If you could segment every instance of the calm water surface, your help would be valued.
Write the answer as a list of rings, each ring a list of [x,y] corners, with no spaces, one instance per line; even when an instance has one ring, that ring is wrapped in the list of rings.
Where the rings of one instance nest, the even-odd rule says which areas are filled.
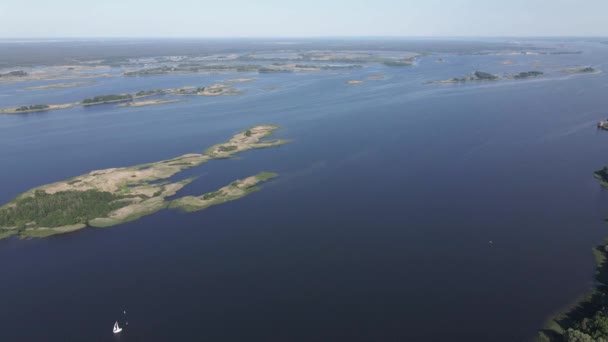
[[[94,170],[156,161],[204,149],[253,124],[274,123],[284,127],[277,135],[294,141],[278,148],[246,152],[235,159],[214,161],[186,173],[199,178],[181,193],[198,195],[263,170],[282,174],[249,197],[190,215],[166,210],[132,223],[106,229],[91,229],[45,239],[0,241],[0,341],[434,341],[457,340],[513,341],[530,339],[548,316],[566,306],[590,288],[593,270],[591,248],[608,234],[602,219],[608,215],[608,195],[592,177],[592,172],[608,163],[608,135],[595,129],[596,121],[608,115],[608,74],[563,76],[559,69],[589,64],[607,70],[608,47],[586,44],[582,55],[534,56],[444,56],[444,64],[427,57],[412,68],[369,67],[361,70],[304,74],[252,75],[259,80],[236,86],[247,91],[239,97],[188,98],[186,102],[139,108],[123,108],[107,105],[43,113],[0,117],[0,200],[4,203],[27,189]],[[23,87],[52,82],[0,85],[0,106],[70,102],[101,94],[215,83],[231,76],[184,75],[130,78],[100,78],[93,86],[27,92]],[[477,69],[496,73],[532,70],[536,64],[550,75],[542,80],[459,85],[423,85],[424,81],[463,76]],[[388,77],[359,86],[345,86],[344,81],[365,78],[380,72]],[[128,324],[121,336],[112,336],[111,327],[116,319]],[[513,66],[500,64],[506,59],[514,60]]]

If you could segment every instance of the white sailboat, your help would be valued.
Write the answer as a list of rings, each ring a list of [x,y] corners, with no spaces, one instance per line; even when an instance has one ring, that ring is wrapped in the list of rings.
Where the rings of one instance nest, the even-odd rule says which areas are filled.
[[[119,327],[118,322],[115,322],[113,329],[113,333],[116,334],[121,332],[122,330],[123,329]]]

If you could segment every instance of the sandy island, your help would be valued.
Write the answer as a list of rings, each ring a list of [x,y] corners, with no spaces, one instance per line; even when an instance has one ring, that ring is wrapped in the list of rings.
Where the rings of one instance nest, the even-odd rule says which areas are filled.
[[[238,83],[244,83],[256,81],[256,79],[254,78],[236,78],[234,79],[229,79],[225,80],[225,82]]]
[[[8,84],[21,82],[42,81],[62,80],[81,79],[109,77],[115,77],[119,75],[106,72],[99,72],[108,68],[107,66],[94,66],[72,65],[66,65],[62,66],[56,66],[46,67],[38,69],[34,68],[25,68],[21,70],[25,74],[16,76],[10,76],[0,77],[0,84]]]
[[[6,108],[0,108],[0,114],[20,114],[56,110],[70,108],[78,106],[89,106],[112,103],[125,102],[125,106],[140,106],[162,104],[172,102],[169,100],[160,100],[136,102],[130,104],[132,100],[158,95],[164,95],[169,94],[187,96],[232,96],[242,93],[229,84],[215,84],[213,85],[204,87],[186,86],[178,88],[162,89],[145,91],[129,94],[119,94],[98,96],[75,103],[42,105],[27,106]]]
[[[86,86],[95,84],[95,82],[74,82],[72,83],[60,83],[47,85],[39,86],[27,87],[23,89],[25,90],[38,90],[55,89],[68,88]]]
[[[383,74],[374,74],[376,75],[371,75],[367,77],[367,79],[372,80],[381,80],[385,78],[385,75]]]
[[[164,100],[156,99],[154,100],[130,102],[117,105],[119,107],[138,107],[154,105],[166,104],[170,103],[181,102],[180,100]]]
[[[98,170],[66,180],[33,188],[19,195],[14,199],[0,208],[0,239],[16,234],[22,237],[42,237],[74,231],[88,226],[95,227],[107,227],[135,220],[168,207],[182,209],[188,211],[199,210],[242,197],[256,190],[256,184],[277,176],[276,174],[263,173],[236,181],[214,192],[197,197],[190,196],[173,200],[166,200],[194,180],[188,179],[173,183],[167,180],[182,171],[198,166],[214,159],[229,158],[235,154],[249,150],[279,146],[288,142],[287,140],[264,140],[280,127],[271,125],[262,125],[249,128],[235,135],[227,142],[212,146],[203,153],[186,154],[175,158],[136,166]],[[55,216],[54,223],[49,225],[48,215]]]
[[[235,89],[232,85],[228,84],[214,84],[210,86],[200,87],[195,89],[189,92],[177,92],[176,95],[189,96],[230,96],[237,95],[241,92]]]

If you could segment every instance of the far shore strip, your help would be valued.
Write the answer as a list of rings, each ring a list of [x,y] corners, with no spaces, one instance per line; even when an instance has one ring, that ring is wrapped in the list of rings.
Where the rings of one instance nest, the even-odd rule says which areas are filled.
[[[79,102],[60,104],[51,104],[44,108],[38,108],[19,110],[21,107],[0,108],[0,114],[23,114],[37,112],[41,112],[64,109],[80,106],[91,106],[111,103],[128,102],[138,99],[153,96],[163,95],[200,96],[231,96],[238,95],[241,91],[237,90],[230,84],[215,84],[204,87],[184,86],[184,87],[149,91],[132,94],[117,94],[120,96],[125,96],[129,95],[130,97],[111,100],[87,103],[83,102]],[[159,102],[145,104],[145,105],[162,104]]]

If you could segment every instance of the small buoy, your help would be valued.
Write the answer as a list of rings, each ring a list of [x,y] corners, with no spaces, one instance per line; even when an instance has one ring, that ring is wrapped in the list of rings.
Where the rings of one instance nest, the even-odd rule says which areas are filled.
[[[491,240],[490,239],[489,244],[493,244],[493,241]]]

